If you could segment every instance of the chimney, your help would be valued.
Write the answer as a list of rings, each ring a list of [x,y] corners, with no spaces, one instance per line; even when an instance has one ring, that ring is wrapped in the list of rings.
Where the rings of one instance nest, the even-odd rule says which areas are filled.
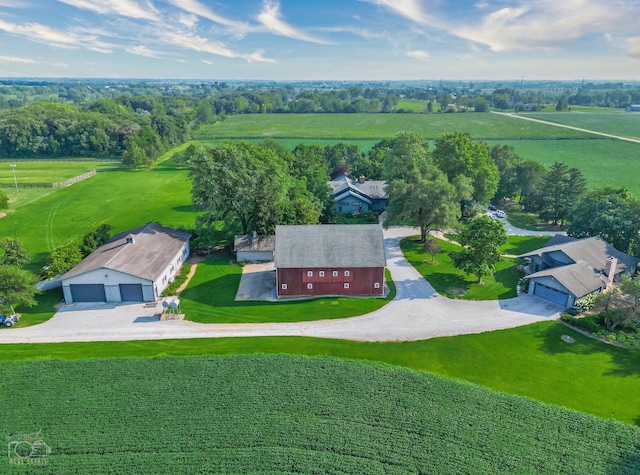
[[[618,262],[617,258],[611,256],[606,259],[604,270],[603,272],[607,279],[606,288],[610,287],[613,283],[617,268],[617,262]]]
[[[360,184],[364,184],[366,180],[365,181],[365,176],[361,174],[358,179],[358,181]]]

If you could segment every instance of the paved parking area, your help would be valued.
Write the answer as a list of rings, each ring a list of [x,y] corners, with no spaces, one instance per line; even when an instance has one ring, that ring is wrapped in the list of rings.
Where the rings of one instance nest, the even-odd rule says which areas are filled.
[[[276,274],[274,261],[265,263],[249,263],[244,266],[238,290],[235,299],[237,301],[253,300],[268,301],[277,301],[275,290],[276,284]]]

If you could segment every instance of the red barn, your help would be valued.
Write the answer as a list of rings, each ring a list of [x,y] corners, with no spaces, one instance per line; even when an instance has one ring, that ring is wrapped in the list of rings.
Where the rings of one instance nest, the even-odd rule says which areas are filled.
[[[275,260],[277,297],[328,295],[370,295],[379,296],[384,294],[384,271],[386,264],[382,231],[380,225],[295,225],[293,226],[276,226]]]

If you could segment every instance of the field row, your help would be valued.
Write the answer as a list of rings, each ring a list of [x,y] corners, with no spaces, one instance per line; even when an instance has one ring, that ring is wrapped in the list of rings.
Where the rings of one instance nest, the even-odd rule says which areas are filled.
[[[305,358],[283,355],[19,362],[0,366],[0,393],[14,405],[3,418],[2,429],[7,436],[41,430],[40,437],[52,449],[42,473],[95,473],[100,470],[115,473],[239,472],[368,473],[555,473],[631,473],[639,468],[640,429],[519,397],[493,392],[471,385],[405,369],[327,358]],[[60,375],[64,375],[65,384],[60,386]]]

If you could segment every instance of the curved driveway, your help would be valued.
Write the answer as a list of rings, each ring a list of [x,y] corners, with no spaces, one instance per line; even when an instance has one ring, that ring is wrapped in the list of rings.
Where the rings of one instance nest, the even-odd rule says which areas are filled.
[[[73,304],[63,306],[55,316],[46,322],[31,327],[0,330],[0,343],[28,343],[167,339],[256,336],[304,336],[369,341],[409,341],[461,334],[476,333],[514,327],[538,321],[558,318],[561,308],[540,298],[524,295],[512,299],[496,301],[475,301],[453,300],[439,295],[427,281],[409,264],[400,251],[399,242],[404,237],[416,234],[416,230],[411,228],[390,228],[384,232],[387,264],[397,288],[396,298],[386,306],[369,314],[351,318],[288,323],[234,324],[205,324],[186,321],[160,321],[157,315],[160,309],[139,304]]]

